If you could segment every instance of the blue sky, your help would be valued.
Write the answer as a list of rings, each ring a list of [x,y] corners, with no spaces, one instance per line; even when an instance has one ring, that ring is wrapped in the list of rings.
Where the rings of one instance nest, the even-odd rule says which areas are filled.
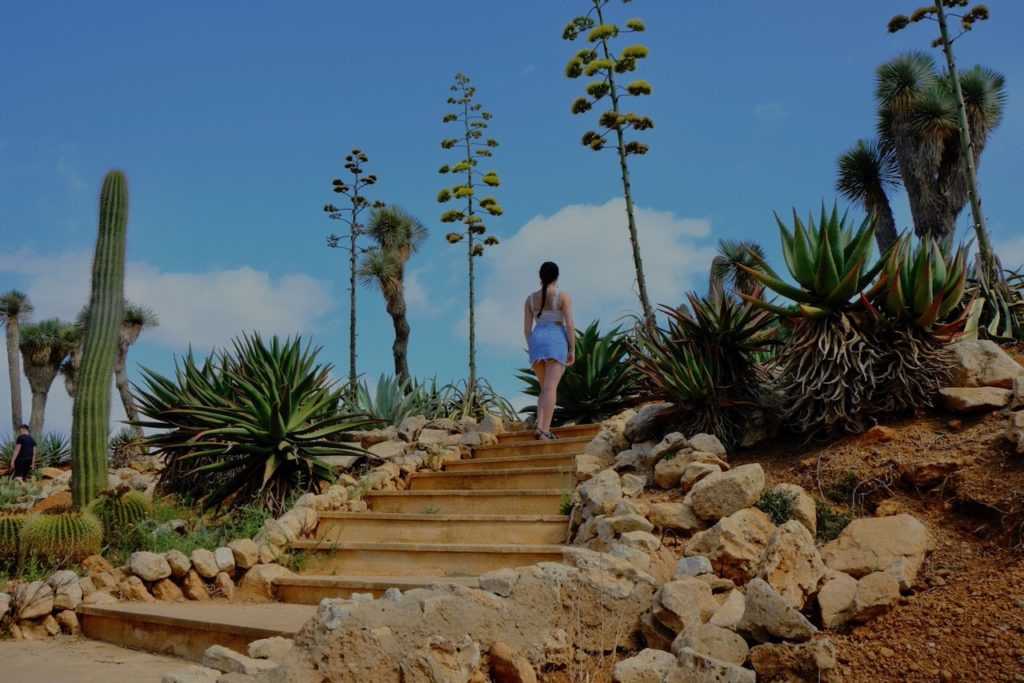
[[[410,263],[411,370],[444,381],[466,376],[465,252],[446,243],[435,197],[443,182],[436,169],[451,158],[438,144],[449,132],[441,119],[454,73],[471,76],[481,103],[494,114],[489,133],[502,142],[491,164],[504,181],[496,193],[506,214],[489,225],[504,242],[479,261],[481,372],[511,398],[521,389],[513,371],[524,364],[520,307],[542,259],[551,258],[562,265],[562,286],[578,300],[577,322],[612,321],[636,308],[616,163],[612,152],[594,154],[577,142],[596,117],[568,113],[583,85],[562,75],[575,46],[560,39],[564,24],[588,5],[584,0],[308,2],[40,2],[0,5],[0,83],[6,104],[0,110],[0,290],[25,289],[36,304],[36,317],[72,317],[85,301],[99,183],[111,166],[126,169],[131,188],[128,295],[155,308],[163,324],[137,342],[131,361],[166,372],[190,342],[203,352],[246,330],[310,335],[343,375],[347,361],[345,254],[325,247],[325,236],[338,227],[320,211],[351,147],[364,149],[379,180],[372,196],[408,208],[432,230],[427,246]],[[642,136],[652,153],[631,163],[642,248],[655,301],[677,305],[688,288],[703,289],[708,261],[717,238],[753,238],[778,254],[772,211],[809,210],[834,199],[834,158],[858,138],[873,134],[873,69],[905,49],[928,49],[934,26],[920,24],[892,37],[884,29],[893,11],[911,12],[916,1],[693,3],[639,0],[610,10],[613,19],[644,18],[651,55],[636,74],[652,83],[655,95],[630,104],[657,124]],[[1016,0],[990,0],[993,18],[955,45],[962,65],[981,63],[1007,75],[1006,117],[984,152],[980,172],[986,214],[1008,266],[1024,262],[1024,243],[1015,200],[1024,182],[1024,56],[1012,31],[1024,24],[1024,5]],[[360,292],[360,370],[373,378],[391,370],[392,327],[378,294]],[[47,424],[67,430],[70,412],[62,387],[54,387]],[[905,202],[897,198],[897,223],[910,224]],[[7,387],[1,386],[0,410],[7,413]]]

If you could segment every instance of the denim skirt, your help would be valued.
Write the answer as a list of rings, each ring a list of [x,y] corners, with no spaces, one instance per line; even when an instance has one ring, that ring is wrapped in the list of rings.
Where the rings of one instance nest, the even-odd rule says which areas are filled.
[[[531,333],[528,344],[530,362],[532,366],[535,362],[551,360],[556,361],[564,365],[567,359],[568,351],[568,338],[564,326],[556,323],[540,323],[535,326]]]

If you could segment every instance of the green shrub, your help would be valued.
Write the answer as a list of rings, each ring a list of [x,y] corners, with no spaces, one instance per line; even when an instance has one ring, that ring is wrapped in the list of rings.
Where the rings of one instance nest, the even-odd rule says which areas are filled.
[[[59,514],[32,516],[27,518],[21,533],[21,555],[29,557],[36,557],[53,565],[64,565],[78,562],[90,555],[100,553],[103,537],[102,526],[98,519],[90,513],[63,513]]]
[[[838,479],[825,486],[824,490],[825,496],[834,502],[849,505],[853,503],[854,494],[861,483],[858,477],[853,472],[848,472]]]
[[[827,542],[835,539],[852,520],[852,516],[848,514],[837,510],[821,499],[815,498],[817,526],[817,539],[821,542]]]
[[[599,321],[594,321],[584,330],[576,335],[576,363],[566,368],[557,389],[556,404],[553,422],[557,424],[570,423],[595,423],[620,412],[635,401],[639,390],[637,373],[628,362],[629,347],[626,335],[617,326],[602,336],[599,331]],[[517,377],[526,384],[525,394],[536,397],[540,395],[540,384],[531,368],[521,368]],[[521,412],[535,414],[537,406],[528,406]]]
[[[234,340],[232,351],[218,352],[199,365],[190,353],[180,362],[172,379],[143,368],[143,386],[137,390],[141,413],[147,418],[138,425],[156,430],[144,443],[167,462],[158,479],[158,491],[182,493],[199,500],[205,509],[231,509],[254,504],[280,513],[293,492],[317,491],[322,483],[334,480],[334,472],[319,456],[334,455],[366,455],[359,446],[342,440],[342,433],[371,425],[367,419],[337,412],[341,392],[330,376],[331,366],[315,362],[319,349],[303,344],[301,338],[282,341],[276,336],[266,343],[258,334]]]
[[[16,559],[19,553],[20,537],[26,517],[18,515],[9,515],[5,516],[0,516],[0,565]]]
[[[796,509],[797,498],[794,493],[786,491],[777,491],[765,489],[755,506],[767,514],[775,525],[780,525],[784,524],[793,518],[793,514]]]

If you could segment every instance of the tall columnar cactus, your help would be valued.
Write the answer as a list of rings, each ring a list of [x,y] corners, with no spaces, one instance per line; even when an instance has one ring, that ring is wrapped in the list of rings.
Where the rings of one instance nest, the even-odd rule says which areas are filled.
[[[82,357],[73,409],[72,438],[72,477],[71,484],[73,503],[82,510],[107,484],[107,442],[109,429],[111,384],[117,350],[118,335],[123,317],[125,244],[128,209],[128,192],[126,179],[121,171],[113,170],[105,176],[100,196],[98,234],[94,258],[88,323],[84,332]]]

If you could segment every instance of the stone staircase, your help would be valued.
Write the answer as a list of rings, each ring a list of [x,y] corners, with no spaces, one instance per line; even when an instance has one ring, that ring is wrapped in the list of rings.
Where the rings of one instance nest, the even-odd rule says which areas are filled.
[[[302,574],[274,581],[275,596],[282,604],[258,605],[175,603],[106,605],[79,608],[84,635],[130,647],[197,660],[208,645],[221,644],[243,652],[248,641],[269,635],[293,636],[322,599],[368,592],[379,598],[391,586],[404,590],[443,583],[478,586],[478,575],[497,569],[562,559],[561,544],[566,540],[568,521],[561,508],[575,484],[574,460],[597,431],[596,424],[559,428],[559,441],[535,441],[531,432],[502,433],[496,445],[473,448],[473,458],[445,464],[444,471],[411,474],[407,490],[370,492],[364,497],[369,511],[322,513],[313,538],[293,542],[292,551],[304,553]]]

